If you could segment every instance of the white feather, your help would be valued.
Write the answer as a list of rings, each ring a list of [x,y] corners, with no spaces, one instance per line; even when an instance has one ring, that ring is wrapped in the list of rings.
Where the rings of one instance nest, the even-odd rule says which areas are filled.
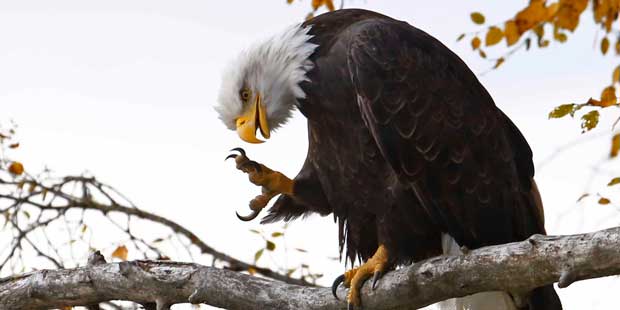
[[[239,94],[242,88],[248,88],[254,95],[257,91],[262,96],[262,100],[267,112],[267,119],[271,130],[276,129],[285,123],[298,103],[297,98],[305,98],[305,94],[299,85],[300,82],[307,80],[306,74],[313,66],[312,62],[308,59],[318,45],[307,42],[312,37],[308,33],[310,27],[302,28],[299,24],[288,28],[284,31],[266,40],[252,46],[243,52],[232,62],[224,73],[217,106],[215,108],[220,118],[230,130],[235,130],[235,120],[243,113],[245,108]]]
[[[449,299],[436,304],[440,310],[517,310],[517,309],[511,297],[505,292],[494,291],[490,292],[483,292],[459,298]],[[446,255],[458,255],[462,254],[460,247],[456,241],[448,234],[442,234],[442,243],[443,253]]]

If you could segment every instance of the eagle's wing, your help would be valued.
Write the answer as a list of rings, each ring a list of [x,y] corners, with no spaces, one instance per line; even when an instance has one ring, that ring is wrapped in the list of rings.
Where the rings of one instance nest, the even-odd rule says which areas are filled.
[[[402,22],[383,19],[371,19],[354,24],[349,30],[348,68],[363,119],[382,153],[403,182],[413,190],[421,204],[436,222],[462,245],[473,247],[507,242],[525,238],[534,233],[544,233],[544,228],[531,191],[533,174],[532,153],[527,143],[517,128],[495,105],[491,97],[464,63],[444,45],[424,32]]]

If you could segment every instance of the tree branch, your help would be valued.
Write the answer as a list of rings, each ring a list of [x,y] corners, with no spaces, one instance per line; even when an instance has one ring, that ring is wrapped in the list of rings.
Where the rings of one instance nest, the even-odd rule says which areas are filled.
[[[189,302],[208,304],[229,309],[342,309],[346,307],[343,301],[338,301],[333,298],[328,288],[298,286],[251,276],[231,271],[187,263],[178,263],[166,261],[134,261],[119,263],[92,265],[74,269],[46,270],[0,279],[0,309],[40,309],[59,306],[93,304],[114,299],[128,300],[144,304],[155,302],[158,309],[166,309],[172,304]],[[537,287],[559,281],[560,287],[565,287],[578,280],[620,274],[620,227],[590,233],[566,236],[533,236],[526,241],[477,249],[463,255],[435,257],[386,274],[374,292],[367,285],[363,291],[363,304],[368,309],[416,309],[448,298],[465,296],[476,292],[497,290],[522,293]]]

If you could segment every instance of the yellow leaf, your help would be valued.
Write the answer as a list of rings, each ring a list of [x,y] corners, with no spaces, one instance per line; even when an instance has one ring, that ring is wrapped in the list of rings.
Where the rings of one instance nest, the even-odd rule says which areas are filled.
[[[614,86],[608,86],[602,91],[601,98],[600,106],[605,107],[610,106],[616,104],[617,98],[616,99],[616,94]]]
[[[606,205],[610,203],[610,200],[608,198],[602,197],[601,197],[598,202],[598,203],[602,205]]]
[[[599,112],[595,110],[594,110],[585,114],[581,117],[582,121],[581,127],[582,129],[582,133],[590,130],[596,127],[599,121]]]
[[[23,174],[24,170],[24,167],[22,163],[15,161],[9,165],[8,170],[11,174],[15,175],[19,175]]]
[[[610,43],[607,37],[606,37],[601,41],[601,45],[600,48],[603,55],[605,55],[607,52],[609,48]]]
[[[471,20],[476,24],[484,24],[485,20],[485,19],[484,15],[479,12],[474,12],[470,14]]]
[[[497,60],[495,66],[494,64],[494,69],[498,68],[498,67],[504,63],[505,59],[502,57],[498,59]]]
[[[128,249],[124,245],[122,246],[118,246],[114,251],[111,256],[115,258],[116,258],[120,259],[124,261],[127,260],[128,253]]]
[[[572,114],[575,104],[564,104],[554,108],[554,110],[549,113],[548,117],[551,118],[560,118],[565,116],[569,114],[570,113]]]
[[[487,46],[491,46],[496,44],[500,42],[503,38],[504,34],[500,28],[493,26],[491,27],[490,27],[486,35],[485,41],[485,45]]]
[[[617,185],[615,184],[620,184],[620,177],[616,177],[612,179],[611,179],[607,185],[610,186]]]
[[[614,158],[618,156],[620,149],[620,133],[616,133],[612,138],[611,148],[610,155],[611,158]]]
[[[511,46],[516,43],[519,39],[521,35],[519,34],[518,29],[516,23],[512,20],[510,20],[505,23],[505,28],[504,33],[506,40],[508,46]]]
[[[481,42],[480,38],[476,37],[474,37],[471,42],[471,45],[474,50],[478,49],[480,46]]]
[[[575,30],[579,22],[580,16],[587,6],[589,0],[560,0],[560,6],[554,20],[554,25],[560,28],[569,30],[571,32]]]
[[[529,5],[529,6],[517,13],[515,17],[515,21],[519,32],[521,34],[532,28],[547,18],[547,10],[545,7],[545,0],[532,0]]]

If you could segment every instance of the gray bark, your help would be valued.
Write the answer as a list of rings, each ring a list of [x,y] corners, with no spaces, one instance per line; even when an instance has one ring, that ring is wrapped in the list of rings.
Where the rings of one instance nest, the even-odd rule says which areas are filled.
[[[70,305],[88,305],[115,299],[134,301],[142,304],[157,303],[157,309],[168,309],[170,305],[178,303],[204,303],[228,309],[346,309],[345,303],[334,299],[329,288],[300,286],[252,276],[232,271],[203,266],[196,264],[165,261],[133,261],[131,262],[96,264],[74,269],[44,270],[0,279],[0,309],[41,309]],[[526,241],[478,249],[459,256],[441,256],[422,261],[387,274],[381,279],[376,290],[372,292],[366,284],[362,296],[363,306],[367,309],[414,309],[453,297],[460,297],[482,291],[508,291],[519,295],[541,285],[559,282],[559,287],[565,287],[578,280],[614,275],[620,274],[620,227],[590,233],[566,236],[533,236]],[[346,296],[341,288],[338,296]]]

